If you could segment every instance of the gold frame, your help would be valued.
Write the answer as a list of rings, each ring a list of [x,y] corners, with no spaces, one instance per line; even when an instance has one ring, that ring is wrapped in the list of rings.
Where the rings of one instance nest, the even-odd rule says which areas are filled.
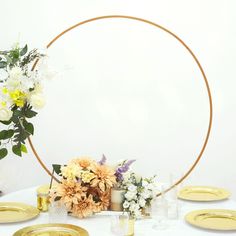
[[[80,26],[88,23],[91,22],[99,20],[115,18],[120,18],[138,21],[149,24],[162,30],[171,36],[173,36],[176,40],[180,42],[185,49],[189,52],[200,70],[204,80],[207,91],[209,103],[209,112],[210,110],[209,117],[208,127],[202,147],[195,161],[186,173],[178,180],[168,189],[165,191],[168,191],[176,186],[186,179],[194,169],[200,160],[203,154],[209,139],[210,134],[212,125],[213,113],[212,97],[208,81],[204,71],[199,61],[196,56],[186,43],[174,33],[164,27],[153,22],[148,20],[132,16],[120,15],[108,15],[104,16],[101,16],[82,21],[68,28],[59,34],[48,43],[46,47],[48,48],[52,46],[55,42],[65,34],[70,31]],[[29,143],[31,148],[33,152],[40,164],[43,168],[54,180],[59,181],[49,170],[43,162],[37,152],[30,138],[28,138]],[[38,59],[34,64],[32,68],[33,71],[38,63]]]

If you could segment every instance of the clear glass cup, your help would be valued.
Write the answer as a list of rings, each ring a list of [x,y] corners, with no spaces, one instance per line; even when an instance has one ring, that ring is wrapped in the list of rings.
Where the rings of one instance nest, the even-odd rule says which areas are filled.
[[[153,221],[154,221],[153,228],[155,230],[162,230],[167,228],[168,226],[167,217],[168,209],[168,205],[166,200],[163,194],[162,195],[162,196],[154,201],[152,205],[152,209],[151,213]]]
[[[49,223],[65,223],[67,222],[67,218],[68,214],[67,210],[64,204],[59,201],[53,201],[49,206]]]
[[[114,235],[120,236],[124,236],[128,234],[129,228],[129,215],[125,213],[121,213],[123,214],[112,215],[110,218],[111,226],[111,233]]]

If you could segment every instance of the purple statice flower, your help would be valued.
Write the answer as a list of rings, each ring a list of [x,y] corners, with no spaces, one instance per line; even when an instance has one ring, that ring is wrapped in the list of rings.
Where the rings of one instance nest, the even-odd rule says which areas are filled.
[[[126,162],[127,161],[125,161],[122,166],[118,167],[116,170],[115,176],[116,176],[118,182],[124,181],[123,180],[123,173],[127,172],[129,169],[131,164],[137,160],[130,160]]]
[[[105,155],[103,153],[102,159],[98,162],[100,165],[104,165],[105,164],[107,159]]]

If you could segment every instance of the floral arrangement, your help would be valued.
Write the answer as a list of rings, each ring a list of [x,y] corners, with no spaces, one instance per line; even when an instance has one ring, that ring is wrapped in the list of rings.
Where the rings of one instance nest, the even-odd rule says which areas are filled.
[[[111,189],[116,183],[116,178],[114,169],[109,166],[105,164],[106,160],[105,156],[103,156],[102,160],[98,162],[90,158],[84,157],[79,158],[71,160],[67,166],[53,165],[55,172],[62,177],[61,183],[58,184],[51,192],[51,201],[59,201],[64,204],[70,214],[77,217],[82,218],[86,217],[99,212],[103,210],[107,210],[110,204],[110,193]]]
[[[34,133],[34,127],[32,123],[28,122],[29,119],[37,115],[36,109],[42,108],[44,106],[45,102],[43,95],[42,80],[45,76],[43,72],[41,73],[37,70],[32,71],[33,62],[45,56],[46,55],[40,54],[36,48],[28,52],[28,46],[21,47],[17,43],[10,51],[0,51],[0,122],[8,128],[2,129],[0,133],[0,160],[8,155],[8,146],[10,146],[14,154],[21,156],[23,152],[27,152],[26,146],[24,145],[27,138]]]
[[[117,178],[117,186],[125,191],[124,196],[123,209],[127,212],[134,218],[140,218],[144,209],[151,206],[152,201],[156,198],[157,192],[156,180],[156,176],[148,178],[143,178],[135,173],[130,169],[130,165],[135,161],[131,160],[129,161],[124,161],[120,163],[116,169],[116,173],[115,174]]]

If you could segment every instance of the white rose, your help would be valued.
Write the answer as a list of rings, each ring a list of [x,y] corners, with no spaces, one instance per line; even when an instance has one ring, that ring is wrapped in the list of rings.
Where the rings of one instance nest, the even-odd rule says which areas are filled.
[[[142,198],[147,199],[151,196],[150,191],[146,190],[144,190],[141,194]]]
[[[132,192],[136,192],[137,188],[135,185],[130,185],[128,188],[128,190]]]
[[[1,108],[0,109],[0,120],[3,121],[9,121],[12,116],[13,112],[10,110],[4,107],[3,107]]]
[[[129,191],[125,194],[125,198],[129,201],[134,200],[132,199],[136,199],[136,194],[138,193]]]
[[[10,79],[14,80],[18,80],[19,78],[23,76],[23,73],[20,67],[14,66],[16,67],[14,67],[9,71],[9,75]]]
[[[148,186],[148,182],[144,180],[143,182],[142,180],[142,186],[144,187]]]
[[[125,201],[123,204],[123,208],[125,208],[125,209],[129,207],[130,205],[128,201]]]
[[[123,176],[124,182],[128,182],[131,174],[128,170],[127,172],[123,173]]]
[[[129,207],[130,211],[134,212],[139,210],[140,206],[134,202],[133,201],[130,205],[130,209]]]
[[[146,204],[146,202],[144,198],[140,198],[138,204],[139,202],[140,207],[144,207]]]
[[[142,215],[140,210],[136,210],[135,209],[134,214],[137,219],[141,218]]]
[[[46,103],[44,98],[42,94],[34,94],[32,95],[31,95],[30,99],[30,103],[35,109],[39,109],[43,107],[45,104]]]

